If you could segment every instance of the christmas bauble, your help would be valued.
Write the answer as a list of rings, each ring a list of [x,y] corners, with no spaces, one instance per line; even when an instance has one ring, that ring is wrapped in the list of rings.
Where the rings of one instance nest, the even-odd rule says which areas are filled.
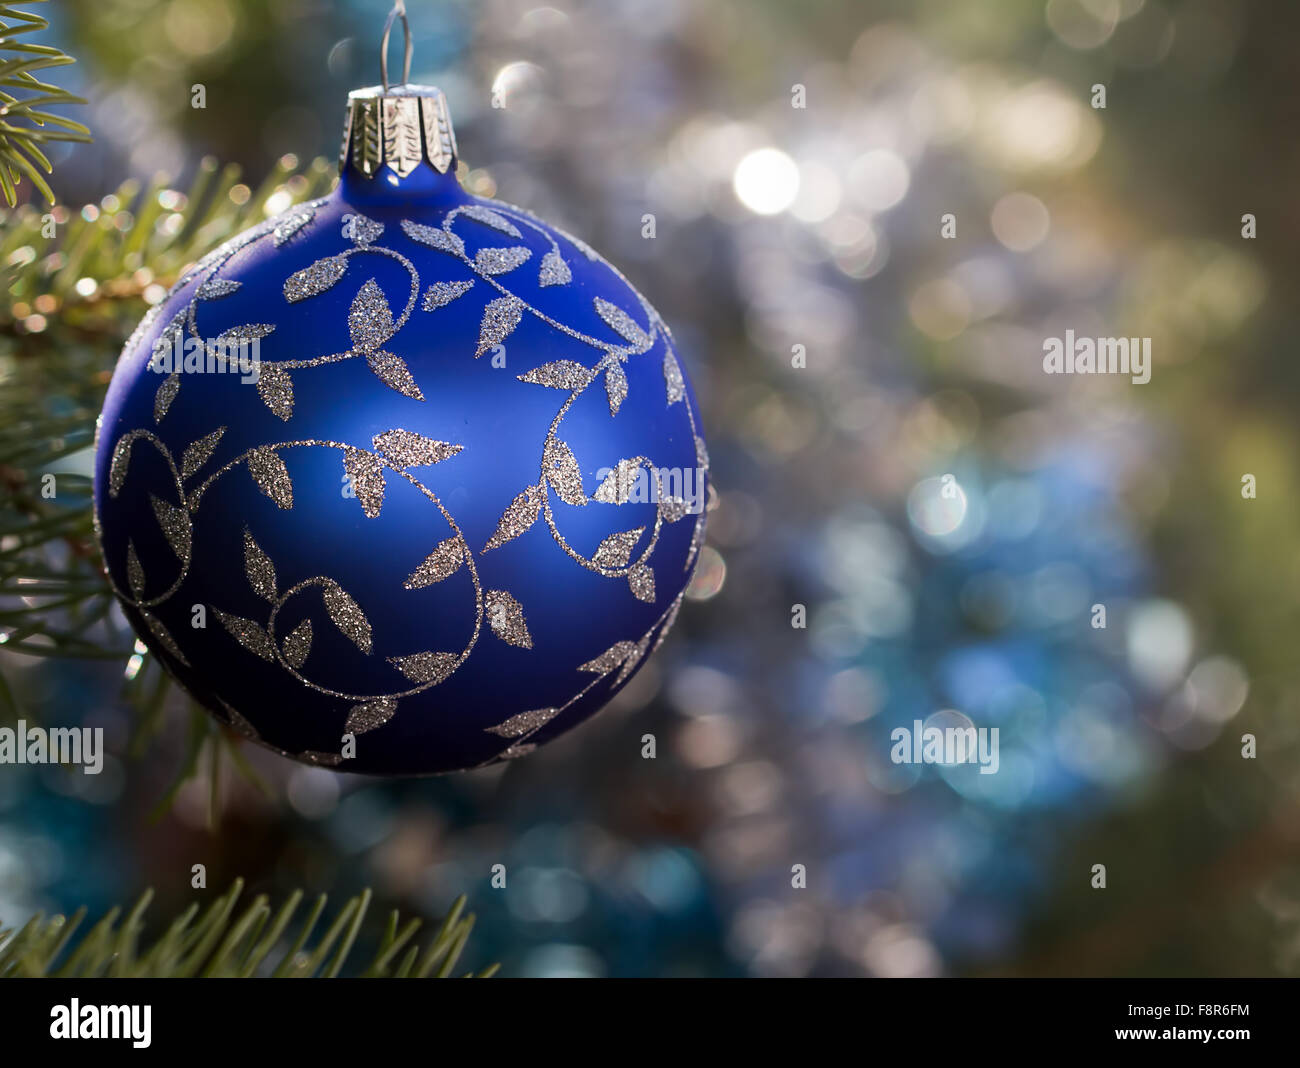
[[[477,766],[524,754],[594,714],[644,662],[672,624],[703,537],[707,461],[695,402],[663,320],[626,280],[587,245],[518,208],[468,195],[456,179],[456,149],[444,96],[435,88],[400,86],[352,93],[336,191],[250,229],[201,260],[146,317],[125,346],[109,388],[97,432],[95,519],[109,578],[138,634],[191,695],[241,733],[298,760],[368,773],[423,774]]]

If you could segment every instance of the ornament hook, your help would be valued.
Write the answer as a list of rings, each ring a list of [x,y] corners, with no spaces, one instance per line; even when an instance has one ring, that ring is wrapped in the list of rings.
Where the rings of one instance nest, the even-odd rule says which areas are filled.
[[[413,48],[404,0],[396,0],[386,20],[381,43],[381,54],[380,59],[382,84],[384,93],[388,93],[390,86],[388,76],[388,53],[389,39],[395,20],[400,16],[404,38],[404,54],[402,79],[400,84],[404,85],[409,82]]]

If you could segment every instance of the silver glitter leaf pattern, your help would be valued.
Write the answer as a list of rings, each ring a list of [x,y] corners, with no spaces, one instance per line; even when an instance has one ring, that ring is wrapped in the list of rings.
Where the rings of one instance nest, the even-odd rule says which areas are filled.
[[[586,387],[595,376],[595,371],[575,361],[561,360],[542,365],[524,374],[517,376],[520,381],[554,388],[577,391]]]
[[[345,274],[349,257],[340,254],[323,258],[290,276],[284,283],[283,290],[286,300],[291,303],[300,301],[326,291],[334,286]]]
[[[392,353],[385,351],[378,351],[367,356],[367,363],[376,376],[386,385],[398,392],[413,399],[423,401],[424,397],[404,360]]]
[[[273,239],[275,247],[281,247],[300,231],[304,226],[314,218],[314,211],[308,211],[293,213],[275,227],[273,233]]]
[[[394,467],[403,468],[435,464],[455,455],[462,451],[462,446],[436,440],[405,429],[398,428],[381,433],[373,438],[373,444]]]
[[[474,284],[473,280],[468,281],[440,282],[432,284],[426,292],[422,306],[425,311],[432,311],[449,304],[470,290]]]
[[[391,697],[382,697],[353,707],[350,711],[345,726],[345,732],[356,735],[368,732],[381,726],[392,718],[397,708],[397,700]]]
[[[150,498],[152,509],[168,543],[181,561],[188,561],[191,547],[192,530],[188,513],[185,509],[171,504],[151,494]]]
[[[610,364],[605,373],[605,385],[611,416],[616,415],[627,395],[628,387],[626,376],[620,363],[615,362]]]
[[[529,754],[537,749],[537,745],[532,743],[524,743],[511,745],[500,754],[498,759],[503,760],[512,760]]]
[[[109,478],[109,487],[110,497],[116,497],[120,492],[127,475],[130,455],[135,440],[128,435],[124,435],[115,446],[110,465]]]
[[[539,515],[541,502],[538,486],[529,486],[525,491],[516,496],[503,514],[496,530],[484,548],[483,553],[493,549],[523,534],[535,523]]]
[[[543,257],[539,273],[538,284],[543,287],[568,284],[572,277],[570,268],[557,249],[553,249]]]
[[[168,376],[159,387],[154,397],[153,413],[156,422],[161,422],[180,389],[180,378],[178,374],[174,373]]]
[[[553,438],[546,444],[543,463],[547,478],[550,484],[565,503],[577,506],[585,506],[588,502],[583,487],[581,471],[578,463],[570,447],[564,442]]]
[[[258,323],[250,323],[228,329],[218,336],[216,341],[219,346],[238,346],[266,336],[273,332],[276,328],[274,324]]]
[[[484,729],[488,732],[506,738],[517,738],[539,729],[556,716],[560,710],[553,707],[523,712],[513,716],[499,724]]]
[[[405,656],[389,658],[389,661],[411,681],[418,683],[441,682],[454,670],[458,660],[457,654],[442,652],[424,652]]]
[[[492,632],[507,643],[530,650],[534,644],[528,630],[521,605],[511,594],[502,590],[488,590],[484,595],[485,609]]]
[[[522,238],[521,232],[507,218],[495,211],[480,205],[472,204],[463,208],[461,213],[467,217],[491,227],[514,238]]]
[[[475,355],[476,359],[489,351],[512,333],[522,319],[524,304],[519,298],[512,296],[503,296],[493,300],[486,306],[481,323],[479,341]]]
[[[610,535],[601,542],[591,560],[597,567],[615,569],[619,569],[627,566],[633,548],[645,530],[644,526]]]
[[[464,245],[460,238],[441,229],[427,226],[404,219],[401,223],[402,230],[413,240],[430,247],[456,255],[463,255]]]
[[[188,312],[188,308],[182,308],[167,325],[154,343],[153,352],[155,356],[169,349],[174,355],[182,352],[185,339],[185,326]]]
[[[290,666],[296,670],[301,668],[310,652],[313,634],[310,619],[303,619],[285,639],[283,643],[282,653],[285,660]]]
[[[227,428],[223,426],[188,446],[184,450],[181,460],[181,472],[183,477],[188,477],[194,474],[212,455]]]
[[[384,465],[381,459],[365,451],[349,447],[344,452],[344,468],[353,492],[361,504],[366,518],[375,518],[380,514],[385,492]]]
[[[490,248],[482,249],[475,255],[475,266],[481,273],[490,276],[506,273],[519,267],[531,257],[531,250],[523,246],[517,246],[506,248]]]
[[[596,297],[593,302],[597,314],[622,337],[636,347],[638,351],[645,351],[654,343],[649,335],[621,308],[602,298]]]
[[[137,601],[142,599],[145,585],[145,575],[132,541],[128,539],[127,552],[127,570],[128,584],[132,595]]]
[[[356,295],[349,311],[348,322],[353,348],[358,352],[368,354],[374,352],[394,333],[395,325],[391,309],[385,296],[373,277],[366,281]]]
[[[245,571],[251,587],[258,595],[271,602],[275,601],[278,593],[275,568],[270,558],[256,543],[249,530],[244,528],[244,547]]]
[[[292,508],[293,502],[292,484],[286,465],[274,449],[266,446],[255,448],[248,456],[247,463],[250,474],[260,489],[281,508],[287,510]]]
[[[658,512],[666,523],[676,523],[686,515],[687,509],[687,503],[682,497],[660,496],[658,500]]]
[[[213,610],[225,629],[243,648],[268,661],[274,662],[276,658],[275,648],[269,635],[261,626],[254,622],[215,608]]]
[[[630,590],[637,599],[647,603],[655,603],[655,584],[654,573],[648,565],[638,564],[630,569],[628,579]]]
[[[383,233],[384,225],[363,215],[354,214],[350,220],[351,234],[353,241],[360,246],[368,246]]]
[[[189,667],[189,662],[182,653],[169,631],[161,621],[149,611],[141,609],[140,613],[148,628],[155,638],[164,649],[184,666]]]
[[[697,460],[698,464],[706,469],[709,467],[709,458],[706,446],[702,437],[695,435],[694,440]]]
[[[644,456],[630,459],[622,459],[606,476],[593,498],[598,502],[621,505],[627,502],[637,481],[640,465],[649,462]]]
[[[257,390],[260,398],[273,413],[286,422],[292,416],[294,401],[293,383],[290,374],[281,368],[268,364],[260,368],[257,384]]]
[[[649,644],[649,636],[647,633],[635,646],[632,653],[628,655],[613,682],[614,686],[621,685],[637,668],[644,657]]]
[[[210,278],[197,289],[195,296],[197,300],[213,300],[230,294],[236,291],[241,287],[242,283],[238,281],[228,279]]]
[[[596,658],[580,666],[577,670],[600,675],[607,674],[619,666],[637,650],[637,643],[630,641],[620,641]]]
[[[328,580],[324,590],[324,601],[327,612],[331,619],[343,634],[353,641],[362,652],[369,653],[372,647],[372,635],[370,623],[356,601],[332,580]]]
[[[420,589],[444,580],[458,571],[464,560],[461,538],[453,536],[439,543],[429,555],[405,581],[404,585],[407,590]]]
[[[663,374],[665,379],[667,400],[669,405],[682,401],[685,396],[685,382],[678,361],[670,349],[665,351],[663,363]]]

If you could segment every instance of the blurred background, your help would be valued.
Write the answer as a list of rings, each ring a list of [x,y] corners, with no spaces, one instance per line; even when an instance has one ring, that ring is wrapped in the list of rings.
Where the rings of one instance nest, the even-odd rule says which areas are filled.
[[[257,891],[300,886],[342,897],[370,884],[381,903],[433,915],[463,891],[480,918],[466,961],[501,961],[505,975],[1274,975],[1300,972],[1300,733],[1297,373],[1288,296],[1300,268],[1294,63],[1300,8],[1283,0],[908,0],[555,0],[410,3],[415,80],[446,90],[472,190],[521,205],[588,240],[623,269],[672,324],[703,408],[716,488],[706,547],[672,639],[598,719],[510,766],[424,781],[376,782],[246,751],[276,799],[226,771],[218,831],[205,827],[210,786],[202,769],[159,822],[147,818],[183,759],[186,704],[173,692],[147,757],[127,759],[133,658],[39,661],[0,651],[0,668],[28,717],[105,727],[113,754],[100,777],[25,766],[0,773],[0,917],[121,902],[154,885],[164,912],[191,900],[189,865],[206,863],[211,888],[242,874]],[[121,182],[165,173],[183,191],[208,157],[243,168],[235,202],[274,170],[337,154],[346,91],[375,83],[386,0],[69,0],[47,10],[50,40],[79,59],[49,78],[84,95],[95,143],[52,150],[59,203],[114,220]],[[890,730],[933,717],[1001,729],[1001,771],[891,764]],[[1152,379],[1043,375],[1042,340],[1064,334],[1152,337]],[[488,887],[492,864],[508,865],[509,891]],[[640,759],[639,737],[658,736],[658,760]],[[1108,889],[1092,889],[1092,865],[1106,864]],[[794,864],[807,866],[807,889],[791,889]],[[1243,214],[1257,217],[1258,237],[1242,238]]]

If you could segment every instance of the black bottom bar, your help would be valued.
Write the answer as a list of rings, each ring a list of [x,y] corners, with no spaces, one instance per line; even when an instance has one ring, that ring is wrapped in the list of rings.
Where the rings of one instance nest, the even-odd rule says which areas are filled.
[[[680,1041],[743,1050],[754,1039],[821,1043],[842,1034],[869,1055],[873,1035],[891,1046],[902,1040],[920,1053],[1118,1050],[1179,1052],[1200,1048],[1220,1056],[1288,1049],[1294,1037],[1298,984],[1293,980],[876,980],[729,982],[730,990],[711,980],[596,981],[581,987],[497,979],[473,983],[266,980],[197,982],[102,980],[11,980],[0,984],[0,1018],[8,1064],[21,1052],[94,1056],[110,1047],[131,1054],[255,1055],[268,1050],[339,1056],[453,1048],[519,1050],[531,1042],[557,1056],[579,1055],[612,1026],[638,1045],[656,1032],[680,1052]]]

